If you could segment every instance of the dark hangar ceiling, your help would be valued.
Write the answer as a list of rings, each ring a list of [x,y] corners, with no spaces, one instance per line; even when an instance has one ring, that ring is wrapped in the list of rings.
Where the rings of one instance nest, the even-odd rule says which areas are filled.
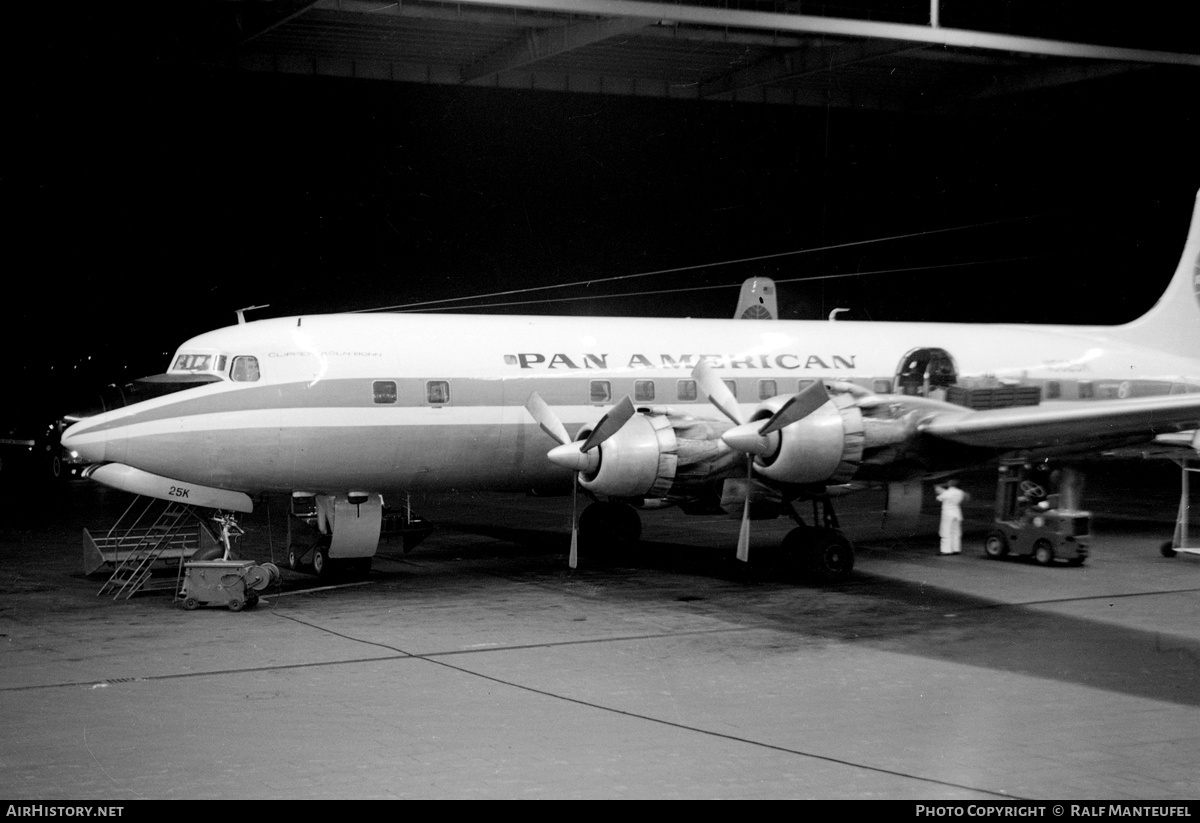
[[[1183,73],[1200,76],[1200,46],[1184,16],[1173,24],[1169,11],[1135,14],[1084,3],[981,4],[963,0],[800,2],[793,0],[694,0],[674,4],[641,0],[316,0],[217,0],[174,7],[188,10],[160,56],[249,71],[344,77],[401,82],[875,110],[950,112],[996,109],[994,103],[1044,92],[1071,91],[1103,79],[1137,74],[1154,84]]]

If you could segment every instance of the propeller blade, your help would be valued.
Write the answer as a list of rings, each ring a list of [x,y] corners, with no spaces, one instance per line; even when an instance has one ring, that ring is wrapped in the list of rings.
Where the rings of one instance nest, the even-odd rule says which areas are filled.
[[[703,359],[692,369],[692,376],[711,403],[735,424],[742,424],[744,419],[738,406],[736,399],[728,387],[710,368]]]
[[[753,472],[753,456],[747,456],[747,480],[743,513],[737,548],[737,559],[743,562],[748,562],[750,527],[750,496]]]
[[[570,443],[571,439],[561,421],[556,414],[537,392],[533,392],[528,398],[525,408],[544,431],[561,445]]]
[[[823,382],[819,380],[806,387],[786,402],[767,422],[758,432],[762,435],[768,435],[802,419],[813,413],[829,400],[829,396]]]
[[[590,452],[617,432],[635,413],[635,408],[627,394],[621,401],[602,417],[582,446],[581,451],[585,453]]]
[[[578,474],[573,478],[572,499],[572,522],[571,537],[569,559],[569,568],[574,569],[577,567],[578,559],[578,521],[577,506]]]

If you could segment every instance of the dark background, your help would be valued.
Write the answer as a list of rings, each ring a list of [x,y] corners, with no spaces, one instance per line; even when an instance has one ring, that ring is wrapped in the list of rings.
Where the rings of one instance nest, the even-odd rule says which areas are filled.
[[[235,321],[234,309],[270,303],[251,317],[398,306],[576,281],[589,285],[460,303],[473,311],[730,317],[742,279],[763,274],[782,280],[861,275],[781,284],[781,312],[787,318],[824,318],[833,307],[850,307],[845,319],[1097,323],[1128,321],[1153,303],[1175,267],[1200,179],[1195,106],[1200,70],[1156,69],[998,103],[973,115],[902,114],[412,85],[357,80],[223,72],[164,58],[164,47],[138,48],[131,34],[83,38],[84,18],[68,31],[30,30],[8,69],[0,190],[5,280],[4,348],[20,373],[20,403],[164,370],[169,353],[191,335]],[[748,260],[849,243],[842,249]],[[937,234],[873,243],[856,242],[922,233]],[[645,273],[650,275],[607,284],[606,278]]]

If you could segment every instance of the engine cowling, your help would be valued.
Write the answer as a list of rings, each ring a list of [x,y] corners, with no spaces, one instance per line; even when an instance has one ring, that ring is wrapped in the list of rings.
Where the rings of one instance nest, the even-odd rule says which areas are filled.
[[[814,483],[842,483],[852,479],[862,461],[864,446],[864,427],[862,413],[852,396],[843,393],[831,395],[828,401],[807,416],[769,436],[775,441],[773,450],[755,457],[756,470],[763,476],[780,482],[801,484]],[[751,421],[769,420],[791,397],[779,396],[764,402],[755,412]]]
[[[597,466],[592,470],[580,473],[580,485],[597,494],[610,497],[652,497],[665,495],[672,486],[678,465],[677,440],[670,421],[665,415],[649,414],[637,414],[628,420],[618,431],[599,446],[600,457]],[[591,431],[585,428],[576,436],[580,439],[586,438]]]

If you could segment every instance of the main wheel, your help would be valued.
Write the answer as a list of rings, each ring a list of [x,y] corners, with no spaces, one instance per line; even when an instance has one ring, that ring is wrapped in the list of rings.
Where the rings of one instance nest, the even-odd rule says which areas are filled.
[[[1055,558],[1053,547],[1048,539],[1043,538],[1038,540],[1034,545],[1033,556],[1036,562],[1042,565],[1048,565],[1052,564]]]
[[[300,559],[304,552],[294,546],[291,546],[288,551],[287,563],[289,568],[294,571],[298,571],[301,567],[301,563]]]
[[[1160,547],[1160,552],[1164,558],[1172,558],[1176,556],[1178,552],[1175,550],[1173,541],[1165,541]]]
[[[815,576],[823,582],[840,582],[848,578],[854,566],[855,560],[853,544],[843,533],[836,529],[816,529],[818,533],[810,551],[811,568]]]
[[[839,582],[848,578],[854,566],[855,559],[853,545],[843,533],[835,529],[800,527],[789,532],[782,542],[783,552],[799,560],[800,567],[817,580],[827,583]]]
[[[329,547],[327,544],[323,543],[313,548],[312,561],[313,571],[319,579],[328,579],[333,576],[335,563],[328,555]]]
[[[581,544],[586,547],[618,555],[634,547],[640,539],[641,529],[640,517],[635,509],[630,505],[605,502],[598,502],[590,505],[584,510],[579,519],[579,529]]]
[[[996,530],[989,533],[985,539],[984,544],[985,555],[990,558],[995,559],[1000,559],[1006,556],[1009,552],[1009,547],[1007,537],[1002,531]]]

